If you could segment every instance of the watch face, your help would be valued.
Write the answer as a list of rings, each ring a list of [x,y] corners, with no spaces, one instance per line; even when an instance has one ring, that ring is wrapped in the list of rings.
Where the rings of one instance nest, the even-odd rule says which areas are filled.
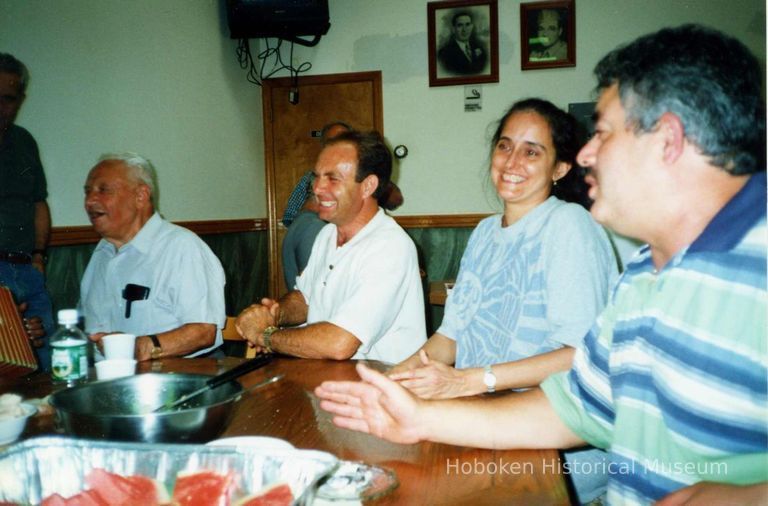
[[[493,392],[496,385],[496,376],[497,375],[493,374],[493,369],[487,368],[483,377],[483,382],[488,389],[489,392]]]

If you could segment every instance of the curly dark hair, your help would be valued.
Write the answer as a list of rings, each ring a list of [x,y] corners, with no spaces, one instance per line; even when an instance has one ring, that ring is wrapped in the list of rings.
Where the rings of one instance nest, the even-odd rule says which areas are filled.
[[[540,116],[548,123],[557,161],[570,163],[572,167],[570,171],[553,186],[552,194],[564,201],[576,203],[588,209],[592,203],[587,194],[588,186],[584,180],[585,170],[577,165],[575,158],[584,140],[580,138],[576,119],[570,114],[562,110],[547,100],[536,98],[527,98],[522,100],[515,102],[499,121],[497,128],[492,137],[491,150],[495,147],[499,140],[506,121],[515,113],[529,111],[534,112]]]
[[[711,163],[735,175],[765,171],[765,108],[761,88],[762,78],[758,61],[746,47],[736,39],[700,25],[689,24],[674,28],[666,28],[619,47],[601,59],[595,68],[599,91],[617,84],[622,105],[627,112],[627,120],[637,133],[654,130],[660,116],[666,112],[674,113],[683,122],[686,138],[697,146],[704,155],[710,157]]]

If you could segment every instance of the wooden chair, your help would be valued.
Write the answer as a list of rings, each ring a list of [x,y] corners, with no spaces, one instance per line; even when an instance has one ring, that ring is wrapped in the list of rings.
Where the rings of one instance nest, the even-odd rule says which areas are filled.
[[[254,358],[256,355],[256,349],[248,346],[247,342],[237,331],[235,324],[236,316],[227,316],[225,326],[222,330],[222,336],[224,340],[233,341],[240,341],[245,343],[245,358]]]

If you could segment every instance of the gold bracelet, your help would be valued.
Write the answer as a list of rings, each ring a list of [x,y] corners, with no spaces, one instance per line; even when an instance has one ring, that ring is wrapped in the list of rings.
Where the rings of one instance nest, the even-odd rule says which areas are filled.
[[[278,314],[276,320],[275,326],[280,327],[280,326],[282,323],[282,315],[283,317],[282,309],[280,308],[278,308]]]
[[[273,351],[272,348],[271,338],[274,333],[281,329],[274,326],[270,326],[263,330],[263,341],[265,350],[270,353]]]

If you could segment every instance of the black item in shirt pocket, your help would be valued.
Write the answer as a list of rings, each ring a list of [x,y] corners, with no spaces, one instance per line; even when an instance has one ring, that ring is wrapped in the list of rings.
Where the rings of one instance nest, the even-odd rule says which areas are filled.
[[[125,310],[125,317],[126,319],[130,318],[132,302],[142,300],[148,299],[150,291],[150,287],[129,283],[123,288],[122,296],[127,302]]]

